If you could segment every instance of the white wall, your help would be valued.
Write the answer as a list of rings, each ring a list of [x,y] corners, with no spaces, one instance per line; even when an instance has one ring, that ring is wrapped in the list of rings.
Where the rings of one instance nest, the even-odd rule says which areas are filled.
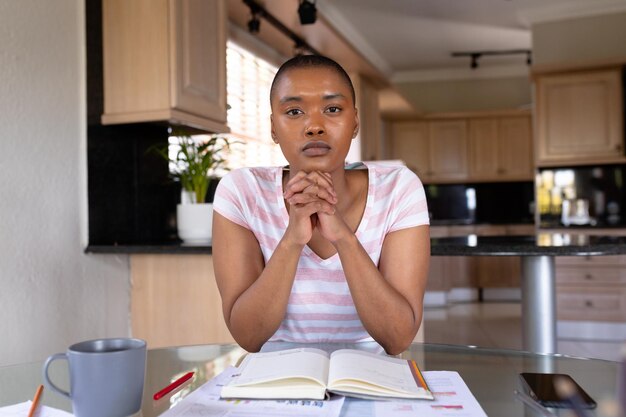
[[[626,54],[626,12],[592,16],[551,22],[539,23],[532,26],[532,35],[533,65],[554,64],[570,64],[574,65],[589,62],[617,59],[623,60]]]
[[[129,335],[129,265],[127,256],[84,255],[82,250],[86,240],[86,214],[85,25],[83,0],[1,0],[0,5],[0,176],[0,341],[0,365],[43,359],[50,354],[63,350],[71,343],[90,338]]]
[[[477,79],[461,79],[415,82],[400,82],[396,84],[397,88],[416,109],[425,112],[436,112],[475,111],[501,109],[511,109],[527,107],[531,101],[531,85],[529,77],[525,76],[516,77]]]

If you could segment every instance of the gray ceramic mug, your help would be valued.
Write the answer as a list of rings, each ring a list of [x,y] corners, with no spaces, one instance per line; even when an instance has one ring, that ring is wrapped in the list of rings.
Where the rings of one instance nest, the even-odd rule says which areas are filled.
[[[137,413],[141,407],[145,376],[146,356],[146,344],[145,340],[126,338],[92,340],[78,343],[69,347],[66,353],[58,353],[49,357],[43,367],[43,377],[46,385],[54,391],[69,398],[72,402],[73,412],[76,417],[126,417]],[[48,375],[48,369],[51,363],[58,359],[66,359],[69,365],[70,385],[70,391],[66,392],[53,384]]]

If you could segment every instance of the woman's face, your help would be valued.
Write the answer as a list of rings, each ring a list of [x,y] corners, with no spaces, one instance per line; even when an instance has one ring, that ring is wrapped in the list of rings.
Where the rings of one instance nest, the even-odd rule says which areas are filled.
[[[350,88],[338,73],[328,67],[292,69],[284,73],[276,86],[271,100],[272,114],[271,119],[273,140],[278,143],[293,172],[302,171],[309,172],[313,171],[332,172],[343,167],[351,142],[358,130],[358,119]]]

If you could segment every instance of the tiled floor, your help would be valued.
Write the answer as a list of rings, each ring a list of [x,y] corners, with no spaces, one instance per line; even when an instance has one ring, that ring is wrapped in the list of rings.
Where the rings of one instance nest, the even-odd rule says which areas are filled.
[[[424,313],[424,329],[425,341],[431,343],[459,344],[512,349],[521,349],[521,304],[514,302],[484,302],[482,303],[461,303],[439,308],[427,308]],[[558,340],[557,352],[570,355],[613,360],[619,360],[622,343],[614,342],[599,342],[575,340]]]

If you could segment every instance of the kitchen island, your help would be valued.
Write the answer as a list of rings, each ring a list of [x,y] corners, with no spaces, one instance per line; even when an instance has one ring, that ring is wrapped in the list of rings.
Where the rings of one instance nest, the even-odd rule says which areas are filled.
[[[544,353],[556,353],[556,299],[555,256],[599,256],[626,254],[626,236],[600,236],[585,234],[555,233],[539,233],[530,236],[481,236],[471,235],[464,237],[436,238],[431,239],[431,256],[521,256],[522,296],[522,329],[523,346],[525,350]]]

